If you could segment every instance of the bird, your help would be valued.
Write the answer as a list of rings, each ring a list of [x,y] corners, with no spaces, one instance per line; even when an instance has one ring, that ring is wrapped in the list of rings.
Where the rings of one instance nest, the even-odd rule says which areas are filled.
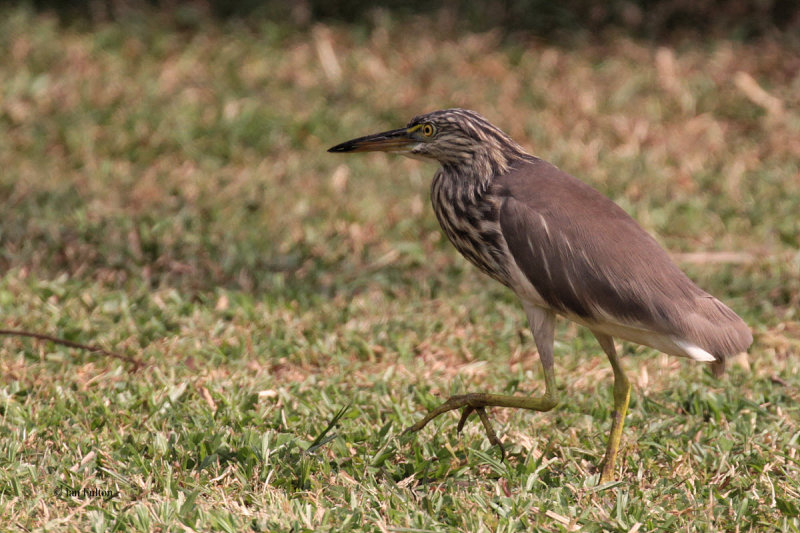
[[[598,468],[601,484],[616,479],[615,465],[632,388],[616,350],[614,338],[653,348],[661,352],[711,364],[713,375],[722,375],[726,359],[749,349],[753,336],[747,324],[723,302],[698,287],[673,261],[667,251],[628,214],[600,191],[544,160],[529,154],[512,138],[475,111],[453,108],[422,114],[412,118],[405,127],[352,139],[328,149],[332,153],[381,151],[439,162],[430,190],[431,203],[442,230],[458,251],[480,270],[516,293],[526,314],[543,370],[546,391],[539,397],[474,392],[452,396],[403,432],[415,433],[444,412],[462,409],[457,431],[461,431],[470,414],[477,414],[492,445],[498,446],[504,460],[505,451],[486,412],[487,407],[518,408],[543,412],[553,410],[559,403],[554,367],[555,318],[559,316],[585,327],[595,336],[613,369],[613,414],[605,454]]]

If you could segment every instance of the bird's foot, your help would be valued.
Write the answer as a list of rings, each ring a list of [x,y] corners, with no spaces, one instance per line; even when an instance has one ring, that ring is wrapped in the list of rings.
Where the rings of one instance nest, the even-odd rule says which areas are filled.
[[[609,447],[609,448],[599,467],[601,473],[599,483],[602,484],[612,482],[616,480],[615,469],[617,450],[616,448]]]
[[[488,417],[485,408],[487,404],[486,395],[481,393],[473,393],[469,394],[452,396],[445,402],[438,407],[429,412],[425,417],[405,430],[402,434],[407,434],[417,432],[426,426],[431,420],[444,413],[455,409],[464,408],[457,426],[457,433],[461,432],[466,421],[473,412],[477,413],[483,425],[488,438],[492,445],[496,445],[500,450],[501,454],[501,460],[505,460],[505,450],[503,444],[497,436]]]
[[[609,468],[606,463],[600,464],[601,471],[601,475],[599,480],[599,484],[603,484],[608,483],[615,481],[615,478],[613,468]]]

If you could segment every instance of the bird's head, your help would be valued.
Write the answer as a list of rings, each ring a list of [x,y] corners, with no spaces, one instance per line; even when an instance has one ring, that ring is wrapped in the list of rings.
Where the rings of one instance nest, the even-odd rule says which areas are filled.
[[[472,167],[480,162],[491,161],[493,167],[505,167],[511,159],[525,152],[510,137],[487,121],[484,117],[473,111],[462,109],[447,109],[424,114],[413,118],[406,127],[357,138],[332,147],[327,151],[336,153],[351,152],[384,151],[419,158],[434,159],[444,166],[465,167]]]

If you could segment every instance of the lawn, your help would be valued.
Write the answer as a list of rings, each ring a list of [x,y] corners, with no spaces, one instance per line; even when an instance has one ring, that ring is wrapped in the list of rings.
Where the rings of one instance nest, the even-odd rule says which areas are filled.
[[[565,43],[506,38],[500,33],[441,32],[439,24],[420,18],[399,23],[386,13],[356,25],[317,24],[307,31],[278,21],[193,20],[192,25],[146,11],[122,23],[63,24],[47,13],[4,5],[0,20],[0,327],[31,331],[103,348],[140,361],[144,367],[98,353],[15,336],[0,336],[0,529],[32,531],[773,531],[800,530],[800,43],[780,33],[748,41],[696,38],[655,43],[617,34]],[[589,332],[561,320],[556,331],[556,372],[562,403],[549,414],[493,409],[492,416],[510,454],[504,463],[474,419],[457,435],[455,414],[440,417],[418,435],[399,434],[450,393],[470,391],[540,394],[545,385],[524,314],[514,295],[467,264],[443,237],[427,200],[434,165],[381,154],[342,157],[325,149],[355,136],[402,126],[417,113],[456,106],[478,110],[532,152],[595,186],[622,206],[663,244],[696,283],[729,304],[753,328],[755,344],[719,381],[702,365],[624,343],[622,361],[634,387],[614,484],[597,485],[610,420],[612,369]]]

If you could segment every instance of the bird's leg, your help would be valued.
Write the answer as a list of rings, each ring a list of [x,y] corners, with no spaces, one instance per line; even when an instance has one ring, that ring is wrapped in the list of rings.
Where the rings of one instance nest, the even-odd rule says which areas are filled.
[[[608,357],[614,371],[614,409],[611,429],[605,456],[603,460],[600,480],[601,484],[614,480],[614,470],[630,396],[631,386],[629,381],[625,375],[615,349],[613,340],[610,336],[593,332]]]
[[[546,387],[544,396],[538,397],[525,397],[485,393],[471,393],[453,396],[436,408],[431,411],[421,420],[404,431],[404,433],[411,433],[421,430],[432,420],[442,414],[452,410],[464,408],[457,428],[460,432],[469,415],[476,411],[491,443],[500,447],[503,457],[505,453],[501,442],[496,435],[485,411],[485,407],[500,407],[519,408],[540,411],[549,411],[558,404],[555,382],[553,352],[554,315],[546,310],[526,305],[526,309],[543,367]]]

